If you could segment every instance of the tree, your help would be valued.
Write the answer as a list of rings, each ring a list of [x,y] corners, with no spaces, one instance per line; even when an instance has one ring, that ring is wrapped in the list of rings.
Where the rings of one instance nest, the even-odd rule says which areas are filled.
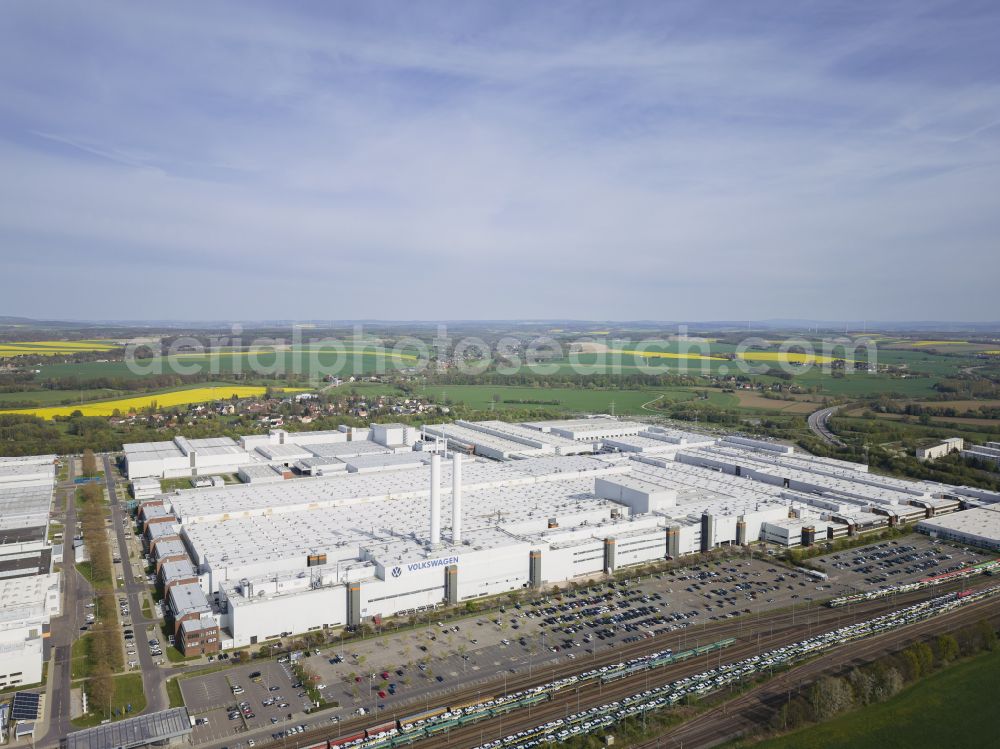
[[[810,690],[809,699],[817,720],[827,720],[850,708],[853,702],[853,692],[849,683],[844,678],[828,676],[820,679]]]
[[[107,663],[99,663],[87,684],[87,692],[90,703],[91,712],[99,710],[110,718],[110,703],[113,697],[114,685],[110,668]]]
[[[938,659],[942,664],[946,664],[958,658],[959,654],[959,648],[958,643],[955,637],[949,634],[944,634],[938,637],[935,645]]]
[[[96,476],[98,472],[96,456],[91,448],[87,448],[83,453],[81,464],[83,476],[90,477]]]

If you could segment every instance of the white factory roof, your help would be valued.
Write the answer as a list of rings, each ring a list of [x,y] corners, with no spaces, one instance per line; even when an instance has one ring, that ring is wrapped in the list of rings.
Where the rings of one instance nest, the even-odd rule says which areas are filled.
[[[345,458],[363,455],[395,452],[394,448],[388,448],[371,441],[360,440],[348,442],[312,444],[308,446],[309,453],[318,457],[328,457]]]
[[[232,485],[222,488],[181,491],[171,497],[172,510],[184,523],[203,522],[226,517],[245,517],[257,514],[275,514],[327,506],[349,504],[374,500],[429,496],[429,470],[421,469],[376,473],[350,473],[262,485]],[[624,470],[592,457],[571,457],[517,461],[513,463],[473,462],[463,468],[463,485],[468,489],[531,483],[576,474],[591,474]],[[442,495],[450,493],[451,461],[442,461]]]
[[[177,619],[187,614],[212,611],[202,587],[196,583],[186,583],[171,587],[168,595],[171,609]]]
[[[57,614],[59,607],[60,572],[12,578],[0,578],[0,631],[21,626],[27,620],[44,620],[49,616]]]
[[[583,444],[551,432],[543,432],[520,424],[492,420],[476,422],[460,421],[455,423],[477,431],[493,434],[496,436],[531,446],[548,445],[559,455],[568,455],[585,453],[593,450],[591,445]]]
[[[49,455],[21,456],[0,456],[0,466],[15,465],[19,464],[32,465],[54,464],[57,458],[53,453]]]
[[[646,429],[646,425],[637,422],[623,421],[608,417],[546,421],[524,423],[527,427],[544,432],[551,432],[575,440],[598,441],[608,438],[635,435]]]
[[[976,540],[985,541],[992,545],[1000,544],[1000,511],[986,507],[962,511],[941,517],[935,517],[923,520],[917,524],[917,528],[928,532],[945,531],[966,536],[972,541]]]
[[[43,527],[47,525],[53,490],[52,484],[32,484],[24,486],[19,485],[11,486],[0,485],[0,537],[6,531],[18,529]]]
[[[356,559],[361,548],[367,548],[375,558],[422,555],[429,525],[426,495],[419,495],[387,502],[369,502],[360,513],[357,505],[329,506],[310,510],[186,525],[183,531],[200,562],[217,566],[326,552],[330,561]],[[474,490],[463,480],[463,535],[473,548],[511,543],[511,535],[532,527],[535,532],[546,528],[549,518],[555,517],[569,523],[575,517],[594,521],[621,507],[593,495],[593,478],[568,477],[520,485],[514,491],[505,486]],[[450,531],[451,506],[450,495],[442,487],[442,523],[446,542]],[[323,479],[302,479],[299,483],[318,483]],[[475,466],[463,468],[463,479]],[[426,478],[429,472],[425,469],[419,472]]]
[[[905,505],[917,495],[867,481],[868,476],[859,472],[845,472],[843,477],[803,470],[788,466],[753,461],[751,456],[737,457],[719,452],[719,448],[699,448],[678,452],[678,460],[691,460],[709,464],[713,461],[731,466],[740,465],[779,479],[786,479],[816,487],[822,492],[863,499],[881,505],[895,506],[901,504]],[[748,466],[747,461],[754,463]]]
[[[172,580],[185,579],[197,577],[197,570],[187,558],[183,560],[169,560],[164,563],[160,571],[164,581],[168,582]]]
[[[540,443],[533,445],[464,426],[457,424],[442,424],[424,425],[423,432],[430,437],[439,437],[447,440],[454,446],[466,448],[475,448],[477,452],[490,452],[497,457],[524,456],[535,456],[554,453],[554,448],[550,445]]]
[[[256,452],[269,461],[292,461],[313,456],[312,452],[304,447],[294,444],[287,443],[283,444],[267,444],[256,447]]]
[[[640,435],[602,440],[602,446],[606,449],[627,452],[635,452],[651,454],[672,454],[685,447],[684,445]]]
[[[353,472],[369,472],[383,470],[398,470],[408,468],[418,468],[430,462],[431,457],[430,453],[408,451],[408,452],[366,455],[346,458],[342,459],[348,471]]]

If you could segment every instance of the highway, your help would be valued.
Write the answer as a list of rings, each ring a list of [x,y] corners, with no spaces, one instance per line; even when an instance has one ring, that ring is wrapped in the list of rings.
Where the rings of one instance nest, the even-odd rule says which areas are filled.
[[[809,428],[821,439],[828,444],[838,447],[846,447],[847,445],[841,440],[829,429],[828,423],[829,417],[843,406],[834,406],[815,411],[809,415],[807,420]]]

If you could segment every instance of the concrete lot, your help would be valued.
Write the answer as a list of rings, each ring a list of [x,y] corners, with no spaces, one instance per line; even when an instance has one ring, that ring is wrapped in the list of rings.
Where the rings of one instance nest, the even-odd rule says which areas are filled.
[[[959,545],[934,541],[922,534],[911,534],[904,537],[815,558],[813,562],[821,565],[832,583],[850,586],[858,590],[868,590],[889,587],[917,581],[924,578],[988,560],[993,557]]]

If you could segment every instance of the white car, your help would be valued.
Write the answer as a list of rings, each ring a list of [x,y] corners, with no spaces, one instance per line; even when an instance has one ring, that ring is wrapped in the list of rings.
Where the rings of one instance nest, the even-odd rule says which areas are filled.
[[[316,686],[316,688],[319,690],[323,690],[327,688],[327,685],[322,683],[321,683]]]

